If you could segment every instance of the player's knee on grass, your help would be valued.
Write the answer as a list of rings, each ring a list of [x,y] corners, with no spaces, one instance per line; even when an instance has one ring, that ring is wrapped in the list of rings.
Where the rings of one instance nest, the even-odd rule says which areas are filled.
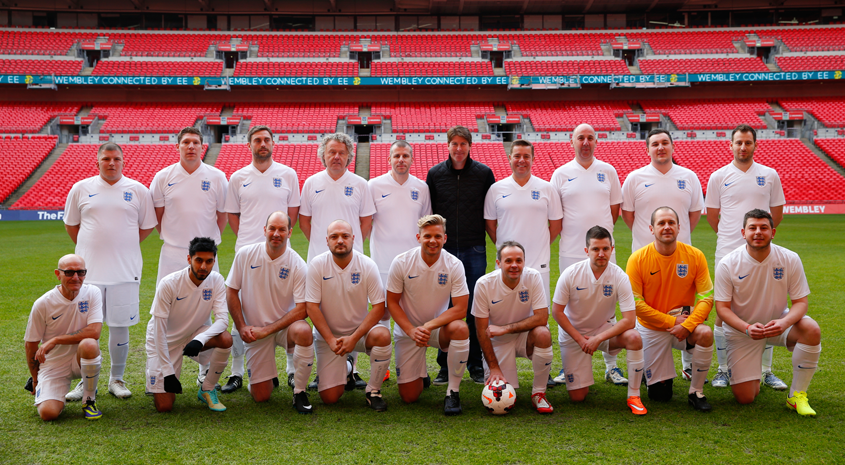
[[[569,390],[568,393],[571,401],[576,402],[583,402],[587,396],[589,391],[589,387],[579,388],[580,389]]]
[[[759,393],[760,387],[760,382],[756,380],[731,385],[732,391],[738,403],[743,404],[751,404]]]
[[[422,378],[406,383],[398,384],[398,391],[403,402],[408,403],[412,403],[417,401],[423,390],[423,380]]]
[[[673,391],[673,379],[662,381],[648,386],[648,399],[661,402],[667,402],[672,399]]]
[[[81,358],[90,359],[94,359],[100,355],[99,345],[97,340],[89,338],[86,338],[81,341],[78,346],[78,354]]]
[[[155,393],[153,397],[154,397],[154,403],[156,410],[160,413],[167,413],[172,411],[174,406],[175,398],[175,394],[169,393]]]
[[[321,399],[324,404],[332,404],[337,403],[340,399],[344,392],[344,386],[340,385],[319,392]]]
[[[37,410],[40,417],[43,421],[53,421],[57,419],[62,412],[64,407],[64,403],[60,401],[54,400],[47,400],[38,405]]]
[[[262,382],[254,384],[250,382],[249,390],[255,402],[265,402],[269,401],[273,390],[274,386],[273,380],[267,380]]]

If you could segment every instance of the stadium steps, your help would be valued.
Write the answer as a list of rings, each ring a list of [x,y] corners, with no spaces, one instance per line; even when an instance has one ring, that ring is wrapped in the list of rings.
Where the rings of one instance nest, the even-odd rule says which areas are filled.
[[[495,105],[494,107],[494,111],[497,116],[501,116],[506,117],[507,115],[506,107],[503,105]]]
[[[216,48],[214,44],[210,44],[206,52],[205,57],[208,58],[215,58]]]
[[[732,41],[732,43],[737,50],[740,54],[746,54],[749,52],[748,51],[747,47],[743,41]]]
[[[213,143],[209,145],[209,146],[203,159],[203,162],[213,167],[222,149],[222,143]]]
[[[76,116],[85,117],[83,116],[88,116],[93,108],[93,106],[89,105],[85,105],[87,106],[82,106],[79,112]]]
[[[361,77],[370,77],[371,75],[371,69],[359,68],[358,71],[358,76]]]
[[[518,44],[512,44],[512,54],[513,58],[516,58],[523,57],[523,55],[520,48]]]
[[[480,46],[476,45],[472,45],[470,46],[471,52],[471,56],[476,58],[480,58]]]
[[[84,67],[80,73],[79,74],[79,75],[84,76],[88,76],[92,75],[94,68],[95,67]]]
[[[16,190],[9,195],[0,207],[4,209],[8,209],[24,195],[47,171],[55,162],[67,148],[69,144],[63,143],[57,145],[44,160]]]
[[[786,110],[782,107],[780,105],[777,101],[769,101],[767,102],[773,110],[775,112],[785,112]]]
[[[224,106],[221,112],[220,116],[222,117],[226,117],[233,116],[234,112],[234,106]]]
[[[371,110],[371,106],[367,106],[361,105],[359,108],[358,116],[363,117],[368,117],[372,116]]]
[[[529,117],[523,117],[523,126],[524,132],[535,132],[533,125]]]
[[[360,142],[357,144],[355,168],[355,173],[365,179],[369,179],[370,161],[370,142]]]
[[[765,63],[769,70],[773,72],[780,72],[781,70],[779,66],[775,63]]]
[[[511,142],[509,142],[503,141],[504,152],[505,154],[509,154],[513,143]]]
[[[385,134],[392,134],[392,121],[391,119],[383,118],[382,121],[382,133]]]
[[[637,65],[630,65],[626,67],[628,67],[629,71],[632,75],[639,75],[643,74]]]
[[[110,54],[110,58],[113,58],[121,56],[122,51],[125,45],[121,43],[113,43],[113,45]]]
[[[489,128],[486,122],[486,118],[476,118],[477,122],[478,132],[481,133],[487,133],[489,132]]]
[[[494,68],[496,67],[493,68],[494,76],[506,76],[506,72],[505,72],[504,68]]]
[[[335,130],[336,133],[346,133],[347,127],[346,120],[344,119],[339,119],[338,118],[337,123]]]
[[[645,113],[644,109],[642,107],[639,103],[634,102],[630,102],[629,104],[634,113]]]
[[[822,150],[813,142],[806,138],[801,138],[800,141],[810,150],[830,167],[841,175],[845,177],[845,167],[844,167],[835,161],[826,153]]]
[[[631,128],[630,129],[629,121],[624,117],[615,117],[618,122],[620,126],[622,131],[629,132],[630,132]]]
[[[610,43],[601,43],[600,46],[602,50],[604,56],[612,56],[612,47]]]

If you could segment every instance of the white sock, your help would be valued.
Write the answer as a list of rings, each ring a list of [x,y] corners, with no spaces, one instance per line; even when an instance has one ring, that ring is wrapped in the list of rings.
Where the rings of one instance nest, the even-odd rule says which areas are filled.
[[[380,390],[384,380],[384,377],[389,367],[392,351],[392,345],[384,346],[376,346],[371,349],[370,356],[370,374],[368,383],[365,392],[378,391]]]
[[[296,345],[292,354],[289,358],[293,363],[295,367],[294,378],[294,393],[304,392],[311,374],[314,360],[314,343],[308,346]]]
[[[546,392],[549,373],[551,369],[551,364],[553,360],[553,351],[550,345],[549,347],[544,348],[535,347],[531,358],[534,374],[532,390],[532,395],[538,393],[542,393]]]
[[[459,392],[460,383],[466,368],[469,351],[469,338],[462,340],[453,340],[450,342],[449,349],[447,353],[448,380],[447,395],[451,392]]]
[[[117,380],[123,380],[125,370],[129,351],[129,327],[109,327],[109,340],[108,345],[111,362],[110,382]]]
[[[703,394],[703,386],[712,362],[713,345],[705,347],[697,344],[692,351],[692,377],[689,390],[689,393],[699,392]]]
[[[716,353],[718,366],[718,370],[726,373],[728,371],[727,367],[726,346],[726,339],[724,334],[724,330],[722,326],[714,326],[714,342],[716,349]]]
[[[356,351],[352,351],[351,354],[353,358],[352,366],[353,368],[352,369],[354,373],[359,373],[357,367],[358,355],[360,354]]]
[[[682,366],[684,370],[691,368],[692,360],[692,354],[686,350],[682,350],[681,352],[681,356]]]
[[[772,371],[773,355],[773,345],[767,345],[764,350],[762,357],[762,371],[765,372]]]
[[[97,385],[101,368],[102,356],[98,356],[94,359],[80,359],[80,368],[83,384],[83,401],[90,399],[95,401]]]
[[[789,397],[793,396],[795,391],[801,391],[806,392],[814,374],[817,368],[821,350],[821,345],[810,346],[800,343],[796,343],[792,356],[793,374],[793,378],[789,393]]]
[[[209,364],[198,364],[199,370],[199,374],[202,375],[207,375],[208,372],[210,367]]]
[[[289,351],[291,352],[286,352],[286,371],[287,375],[294,374],[296,370],[295,364],[293,358],[294,355],[294,351]]]
[[[232,359],[231,374],[234,376],[244,377],[244,372],[245,358],[244,360],[245,348],[244,344],[237,330],[233,329],[232,334],[233,344],[231,350]]]
[[[231,350],[231,348],[214,348],[210,357],[209,368],[205,379],[201,387],[202,391],[209,391],[215,389],[215,387],[226,368]]]
[[[626,358],[629,382],[628,383],[627,393],[628,397],[636,396],[640,396],[640,387],[643,374],[644,363],[643,350],[626,350]]]
[[[606,370],[609,371],[612,369],[617,367],[617,355],[612,355],[606,352],[602,352],[606,367]]]

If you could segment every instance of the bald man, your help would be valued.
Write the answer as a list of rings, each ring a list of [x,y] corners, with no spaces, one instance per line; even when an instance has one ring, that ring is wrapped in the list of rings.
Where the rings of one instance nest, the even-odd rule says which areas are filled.
[[[49,421],[57,419],[63,410],[71,381],[76,378],[82,378],[84,406],[83,411],[86,419],[97,420],[103,415],[96,406],[96,388],[101,366],[99,342],[103,318],[101,292],[97,287],[83,283],[87,272],[82,256],[72,254],[61,257],[54,272],[60,283],[34,302],[27,325],[25,335],[25,351],[38,413],[42,420]]]

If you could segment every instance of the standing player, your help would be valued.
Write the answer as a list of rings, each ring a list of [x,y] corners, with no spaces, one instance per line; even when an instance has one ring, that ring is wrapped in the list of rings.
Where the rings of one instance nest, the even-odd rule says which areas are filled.
[[[622,199],[621,186],[616,169],[611,165],[595,158],[594,154],[597,147],[596,131],[588,124],[580,124],[575,129],[571,137],[571,145],[575,154],[574,159],[556,169],[551,179],[551,184],[559,194],[563,212],[563,218],[559,248],[559,268],[561,275],[567,267],[584,260],[583,241],[587,231],[593,225],[598,225],[613,233],[615,223],[618,218]],[[602,352],[606,367],[605,376],[606,381],[619,385],[627,385],[628,381],[617,366],[617,356]],[[554,380],[558,384],[565,384],[564,368]],[[616,264],[615,248],[609,258],[611,264]],[[609,323],[616,323],[614,314]],[[563,329],[559,327],[558,334],[563,334]]]
[[[235,252],[247,245],[264,242],[263,223],[272,212],[279,211],[286,212],[295,224],[298,215],[300,204],[299,180],[294,170],[272,159],[274,144],[272,131],[266,126],[253,126],[248,133],[248,145],[252,155],[252,163],[232,174],[226,198],[226,210],[230,227],[237,237]],[[222,391],[227,393],[232,392],[242,387],[244,370],[244,345],[237,330],[233,330],[232,373]],[[293,373],[292,354],[288,353],[287,373]]]
[[[183,355],[210,366],[209,371],[197,393],[197,399],[207,405],[210,410],[221,412],[227,409],[218,400],[215,386],[226,366],[233,341],[226,330],[228,326],[224,281],[222,276],[213,270],[217,249],[213,238],[197,237],[189,242],[188,267],[164,277],[157,288],[146,333],[146,391],[153,393],[155,409],[159,412],[171,412],[175,401],[175,395],[183,392],[179,377],[181,373]],[[206,324],[213,312],[214,322],[210,326]]]
[[[469,292],[467,287],[463,266],[457,258],[442,249],[447,239],[445,220],[441,215],[428,215],[419,219],[417,239],[420,245],[399,255],[391,264],[387,295],[387,305],[395,321],[394,334],[399,394],[405,402],[415,402],[424,388],[424,379],[428,376],[426,368],[426,349],[430,346],[446,351],[449,374],[449,384],[444,404],[445,415],[456,415],[461,413],[459,389],[469,351],[469,331],[465,319]]]
[[[468,289],[474,289],[476,281],[485,274],[487,265],[484,211],[484,202],[486,194],[495,181],[492,170],[484,164],[474,160],[470,156],[472,136],[469,130],[462,126],[454,126],[447,133],[449,157],[429,170],[426,181],[430,190],[433,213],[443,216],[447,221],[447,241],[443,248],[461,261],[465,270]],[[470,351],[467,363],[467,368],[473,381],[480,384],[484,384],[484,372],[481,349],[479,345],[473,315],[468,313],[466,319],[470,333]],[[437,360],[440,370],[433,383],[438,386],[448,384],[447,354],[439,350]],[[473,295],[471,291],[468,303],[470,309],[473,305]]]
[[[550,332],[548,328],[548,301],[544,291],[542,279],[538,271],[524,267],[525,248],[517,242],[505,241],[497,249],[497,270],[485,275],[478,280],[475,289],[475,298],[472,311],[484,357],[486,383],[491,384],[497,381],[504,381],[518,388],[519,384],[515,357],[529,358],[532,362],[534,374],[531,400],[539,414],[553,413],[553,408],[546,398],[545,393],[553,356]]]
[[[351,351],[366,351],[370,357],[371,370],[365,396],[368,406],[377,411],[385,411],[387,407],[380,390],[389,365],[392,352],[389,329],[377,324],[384,314],[385,291],[381,284],[377,267],[372,259],[353,249],[355,239],[352,226],[341,219],[330,223],[326,238],[329,251],[319,255],[309,262],[307,278],[306,303],[307,313],[314,326],[313,332],[316,339],[318,391],[323,402],[327,404],[337,403],[345,390],[356,389],[352,369]],[[368,312],[368,299],[373,309]]]
[[[734,159],[731,163],[714,172],[709,179],[705,205],[707,209],[707,221],[717,234],[717,245],[715,257],[715,269],[718,269],[720,262],[728,253],[745,244],[741,233],[743,217],[747,211],[758,208],[772,213],[773,221],[773,229],[777,227],[782,219],[785,200],[783,189],[777,172],[773,169],[754,162],[753,155],[756,148],[756,130],[745,124],[736,127],[732,132],[731,147]],[[718,365],[718,371],[712,381],[713,387],[725,387],[729,384],[725,346],[725,338],[721,318],[717,316],[714,327],[714,334]],[[762,380],[765,385],[777,390],[787,390],[787,385],[772,372],[773,346],[768,344],[763,352],[762,371]]]
[[[285,212],[275,212],[268,217],[265,227],[265,243],[252,244],[241,249],[237,252],[226,282],[228,307],[235,326],[246,346],[246,361],[250,378],[249,390],[256,402],[269,401],[274,386],[278,386],[278,373],[275,361],[275,348],[279,346],[293,353],[293,361],[296,371],[288,376],[288,384],[294,384],[294,407],[300,413],[312,413],[311,406],[305,391],[314,357],[314,349],[311,328],[304,320],[306,316],[305,301],[306,265],[302,258],[287,244],[291,233],[291,221]]]
[[[698,411],[710,411],[711,407],[703,393],[703,386],[711,363],[713,338],[711,329],[704,323],[713,307],[713,287],[705,257],[701,251],[678,240],[680,229],[678,215],[671,207],[659,207],[652,213],[650,229],[655,237],[652,243],[634,252],[628,260],[627,272],[636,302],[637,330],[642,338],[649,399],[664,402],[671,400],[673,380],[676,376],[671,349],[692,352],[692,372],[688,401]]]
[[[76,182],[66,198],[64,222],[66,230],[76,246],[76,254],[84,258],[89,268],[88,282],[98,287],[102,293],[104,322],[109,326],[108,349],[111,361],[111,368],[108,390],[118,398],[129,398],[131,394],[123,379],[129,351],[129,327],[138,323],[140,282],[143,265],[140,243],[149,235],[157,223],[150,192],[143,184],[122,175],[125,162],[121,146],[107,142],[98,148],[98,163],[99,175]]]
[[[627,404],[634,414],[644,416],[647,412],[641,401],[639,391],[644,367],[641,338],[635,327],[635,313],[636,307],[630,283],[624,271],[615,264],[609,262],[613,252],[612,236],[609,231],[600,226],[594,226],[586,232],[586,252],[589,258],[566,268],[557,284],[553,301],[553,316],[563,330],[559,332],[559,341],[569,397],[577,403],[585,399],[593,382],[591,355],[598,350],[616,355],[623,348],[627,350],[627,366],[631,381],[628,385],[628,397]],[[617,301],[623,316],[622,322],[615,323],[615,309]]]
[[[45,421],[52,421],[58,418],[65,406],[65,396],[73,378],[82,378],[83,395],[86,400],[83,410],[86,419],[96,420],[103,416],[95,404],[97,383],[101,366],[101,359],[98,340],[102,329],[102,302],[100,290],[94,286],[83,284],[87,271],[82,257],[73,254],[62,256],[54,273],[61,283],[43,295],[34,303],[25,332],[25,352],[32,383],[32,391],[40,418]]]
[[[745,213],[742,232],[747,245],[736,249],[721,260],[716,272],[716,310],[725,323],[724,329],[727,348],[728,369],[733,394],[741,404],[751,403],[760,392],[761,354],[770,343],[783,346],[792,351],[793,378],[786,404],[801,415],[814,416],[816,412],[809,405],[806,391],[817,368],[821,350],[819,324],[807,316],[809,287],[800,258],[797,254],[780,246],[771,244],[775,232],[773,216],[760,208]],[[788,300],[793,303],[788,308]]]

